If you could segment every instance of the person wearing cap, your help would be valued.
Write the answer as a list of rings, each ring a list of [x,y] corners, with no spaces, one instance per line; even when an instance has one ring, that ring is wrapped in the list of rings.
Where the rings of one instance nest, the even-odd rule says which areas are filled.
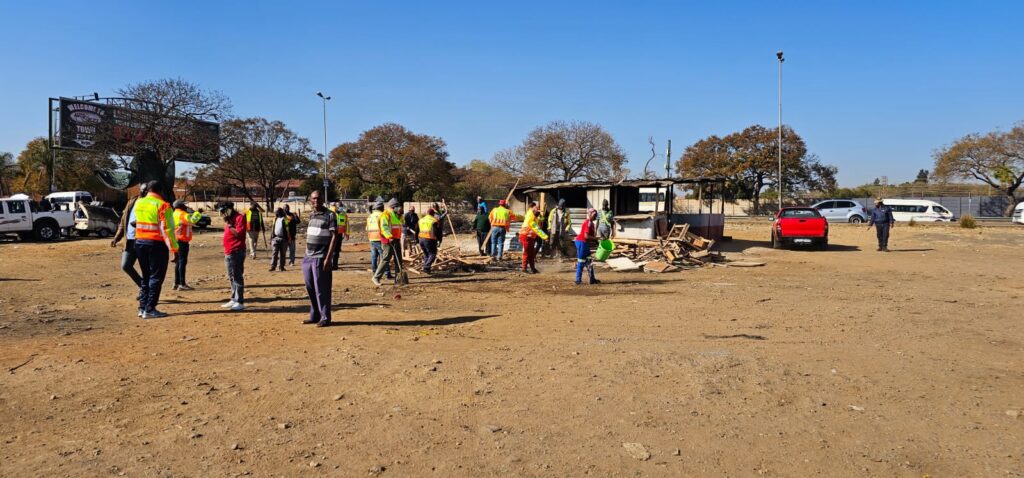
[[[294,266],[295,263],[297,236],[297,227],[301,220],[298,214],[290,211],[289,205],[284,205],[283,209],[286,216],[288,235],[289,266]]]
[[[522,271],[526,273],[538,273],[536,266],[536,256],[538,251],[536,247],[537,240],[547,240],[548,236],[539,226],[536,217],[542,214],[536,202],[531,202],[530,207],[524,218],[522,226],[519,232],[519,241],[523,248],[522,263]]]
[[[253,259],[255,259],[259,236],[264,229],[262,210],[256,202],[252,201],[248,209],[245,214],[245,229],[247,234],[246,238],[247,244]]]
[[[477,196],[476,198],[477,208],[482,208],[484,213],[487,214],[488,212],[488,208],[486,203],[483,197],[481,196]]]
[[[283,208],[277,208],[275,212],[275,219],[271,229],[272,235],[270,244],[272,252],[271,264],[269,271],[272,272],[276,269],[280,271],[285,271],[284,267],[286,258],[289,238],[287,222],[287,218]]]
[[[481,257],[487,255],[490,248],[489,245],[488,233],[490,232],[491,226],[488,216],[484,207],[482,206],[478,206],[476,215],[473,222],[473,226],[476,233],[478,244],[478,252]]]
[[[231,288],[231,295],[229,301],[220,306],[235,311],[244,311],[244,265],[246,258],[247,224],[248,214],[244,216],[236,211],[233,202],[228,201],[218,205],[218,211],[224,221],[225,227],[222,241],[225,258],[225,264]]]
[[[878,251],[888,252],[888,241],[890,232],[890,228],[894,226],[895,220],[891,208],[885,205],[882,198],[877,198],[875,202],[875,207],[870,213],[868,228],[875,227],[878,244]]]
[[[384,205],[383,201],[377,201],[371,206],[372,211],[367,218],[366,227],[366,231],[371,250],[371,266],[370,273],[374,274],[376,270],[383,253],[380,230],[380,218],[384,210]],[[385,269],[387,279],[394,279],[391,272],[390,265],[387,265]]]
[[[587,214],[587,219],[582,223],[579,234],[575,237],[575,244],[577,252],[577,256],[575,284],[582,285],[582,274],[584,269],[589,270],[589,284],[597,284],[601,282],[596,279],[592,261],[590,245],[598,240],[595,224],[598,216],[595,209],[589,208]]]
[[[402,270],[401,262],[401,253],[402,225],[401,220],[395,212],[398,205],[397,199],[392,198],[387,204],[379,220],[379,229],[381,236],[381,241],[383,252],[383,257],[372,277],[372,281],[377,287],[381,285],[380,279],[384,276],[385,270],[390,264],[393,259],[395,263],[395,271],[398,272]]]
[[[504,244],[506,235],[510,228],[511,224],[515,217],[513,213],[507,208],[506,200],[500,200],[497,207],[492,210],[488,216],[491,227],[490,237],[491,249],[491,255],[494,260],[500,260],[504,252]]]
[[[571,218],[565,207],[565,199],[559,199],[557,206],[550,211],[547,222],[550,237],[548,250],[550,254],[558,257],[559,261],[568,256],[566,251],[568,244],[566,243],[571,231]]]
[[[424,255],[423,266],[423,272],[429,274],[431,271],[431,267],[437,255],[438,247],[437,239],[440,235],[440,222],[436,217],[436,211],[431,208],[426,213],[419,221],[418,228],[418,239]]]
[[[175,264],[175,280],[173,290],[189,291],[194,289],[187,285],[185,278],[187,264],[190,248],[189,244],[192,238],[192,227],[201,217],[201,211],[194,211],[190,212],[186,202],[180,199],[174,201],[173,206],[174,210],[173,215],[175,236],[179,245],[179,249]]]

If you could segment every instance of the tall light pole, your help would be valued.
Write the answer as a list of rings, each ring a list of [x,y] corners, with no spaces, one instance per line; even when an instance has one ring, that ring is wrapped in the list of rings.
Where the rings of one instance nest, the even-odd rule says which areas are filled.
[[[326,96],[321,92],[319,91],[315,94],[322,99],[323,109],[324,142],[323,167],[324,176],[323,177],[324,201],[327,202],[329,197],[328,192],[328,167],[327,134],[326,111],[326,102],[332,98],[330,96]]]
[[[782,111],[782,68],[784,60],[783,51],[779,50],[776,54],[778,61],[779,68],[778,99],[778,115],[779,119],[778,142],[778,192],[779,210],[781,210],[783,205],[783,186],[782,163],[783,134]]]

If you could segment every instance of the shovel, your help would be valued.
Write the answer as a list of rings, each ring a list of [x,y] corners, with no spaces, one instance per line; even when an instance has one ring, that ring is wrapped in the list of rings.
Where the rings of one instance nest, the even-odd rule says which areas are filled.
[[[395,278],[395,285],[409,285],[408,273],[404,269],[402,263],[402,255],[396,255],[396,261],[397,272]],[[401,254],[400,250],[395,253],[397,254]],[[392,244],[391,247],[395,247]]]

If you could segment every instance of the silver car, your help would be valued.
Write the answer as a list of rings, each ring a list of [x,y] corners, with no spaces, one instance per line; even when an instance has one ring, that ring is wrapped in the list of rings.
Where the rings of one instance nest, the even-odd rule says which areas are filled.
[[[835,199],[833,200],[827,200],[816,203],[812,207],[816,209],[830,222],[839,222],[860,223],[865,222],[868,215],[867,209],[857,201],[846,199]]]

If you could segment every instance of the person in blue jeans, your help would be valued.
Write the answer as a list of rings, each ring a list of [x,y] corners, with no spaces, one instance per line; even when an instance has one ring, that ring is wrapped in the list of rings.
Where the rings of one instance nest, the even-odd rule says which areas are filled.
[[[591,257],[590,243],[595,242],[598,238],[595,223],[597,219],[597,211],[592,208],[588,209],[587,219],[582,223],[579,233],[575,239],[575,244],[577,252],[577,258],[575,284],[582,285],[582,274],[585,267],[589,271],[589,284],[598,284],[601,282],[596,279]]]

